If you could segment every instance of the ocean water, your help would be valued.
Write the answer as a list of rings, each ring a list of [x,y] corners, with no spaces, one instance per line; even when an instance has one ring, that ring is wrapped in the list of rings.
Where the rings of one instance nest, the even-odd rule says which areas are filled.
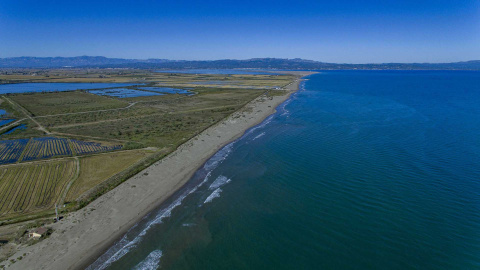
[[[330,71],[309,76],[299,92],[278,108],[278,112],[217,153],[198,171],[187,185],[157,210],[148,215],[94,263],[90,269],[480,269],[480,72],[454,71]]]

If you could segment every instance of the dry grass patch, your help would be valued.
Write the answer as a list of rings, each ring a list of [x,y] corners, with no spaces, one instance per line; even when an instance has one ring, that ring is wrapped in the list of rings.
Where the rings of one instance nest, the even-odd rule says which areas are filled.
[[[53,209],[55,205],[59,200],[68,183],[76,173],[76,165],[74,159],[65,159],[48,162],[42,162],[20,165],[10,165],[0,167],[0,219],[8,218],[23,214]]]
[[[133,150],[129,151],[124,151],[80,158],[80,174],[78,178],[74,183],[67,194],[66,201],[75,201],[80,195],[106,180],[118,173],[133,165],[142,159],[152,154],[152,151],[144,150]]]

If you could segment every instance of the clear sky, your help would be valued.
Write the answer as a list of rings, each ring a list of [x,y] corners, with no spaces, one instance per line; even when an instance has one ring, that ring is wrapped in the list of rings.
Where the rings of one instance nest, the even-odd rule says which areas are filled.
[[[60,1],[0,0],[0,57],[31,56],[75,56],[84,55],[129,58],[158,58],[195,60],[226,59],[242,59],[262,57],[302,58],[328,62],[351,63],[393,62],[448,62],[480,59],[480,0],[395,0],[362,0],[261,1],[230,1],[138,0],[92,1],[88,0]]]

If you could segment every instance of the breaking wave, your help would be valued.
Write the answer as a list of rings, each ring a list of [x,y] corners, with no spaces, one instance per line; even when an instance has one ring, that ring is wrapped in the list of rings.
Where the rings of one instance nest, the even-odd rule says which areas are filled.
[[[212,201],[214,199],[218,197],[220,197],[220,193],[222,192],[221,188],[217,188],[216,190],[212,192],[213,193],[209,195],[204,202],[204,203],[208,203]]]
[[[153,270],[157,269],[160,263],[160,259],[162,256],[162,251],[160,250],[154,250],[141,262],[132,269],[137,270]]]
[[[264,136],[264,135],[267,133],[263,132],[253,138],[253,140],[255,140],[259,138]]]
[[[217,167],[222,161],[226,159],[226,158],[232,150],[235,142],[232,142],[224,147],[215,154],[205,163],[203,168],[207,171],[211,171]]]
[[[174,201],[166,207],[159,210],[154,218],[148,222],[140,232],[132,238],[131,233],[133,229],[137,227],[137,225],[133,227],[123,236],[121,240],[116,243],[101,256],[91,265],[86,270],[101,270],[105,269],[115,262],[119,260],[131,250],[136,247],[145,234],[155,225],[160,224],[164,218],[170,217],[171,213],[177,206],[181,205],[182,201],[189,195],[196,191],[208,181],[211,175],[211,171],[217,167],[228,155],[232,150],[234,142],[232,142],[224,147],[213,156],[205,163],[204,168],[207,173],[202,182],[190,189],[185,191]],[[220,186],[230,181],[226,176],[224,180],[221,175],[211,184]]]
[[[246,132],[244,136],[246,136],[250,135],[257,130],[261,128],[263,128],[270,123],[271,123],[272,119],[274,118],[275,114],[273,114],[268,117],[260,124],[252,128]]]
[[[210,185],[209,190],[213,190],[218,188],[230,182],[232,180],[222,175],[221,175]]]

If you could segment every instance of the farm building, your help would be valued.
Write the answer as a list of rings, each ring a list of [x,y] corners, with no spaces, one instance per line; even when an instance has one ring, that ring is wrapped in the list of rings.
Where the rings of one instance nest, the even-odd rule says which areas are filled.
[[[40,238],[46,234],[48,230],[47,228],[43,227],[39,228],[37,228],[28,233],[29,238]]]

